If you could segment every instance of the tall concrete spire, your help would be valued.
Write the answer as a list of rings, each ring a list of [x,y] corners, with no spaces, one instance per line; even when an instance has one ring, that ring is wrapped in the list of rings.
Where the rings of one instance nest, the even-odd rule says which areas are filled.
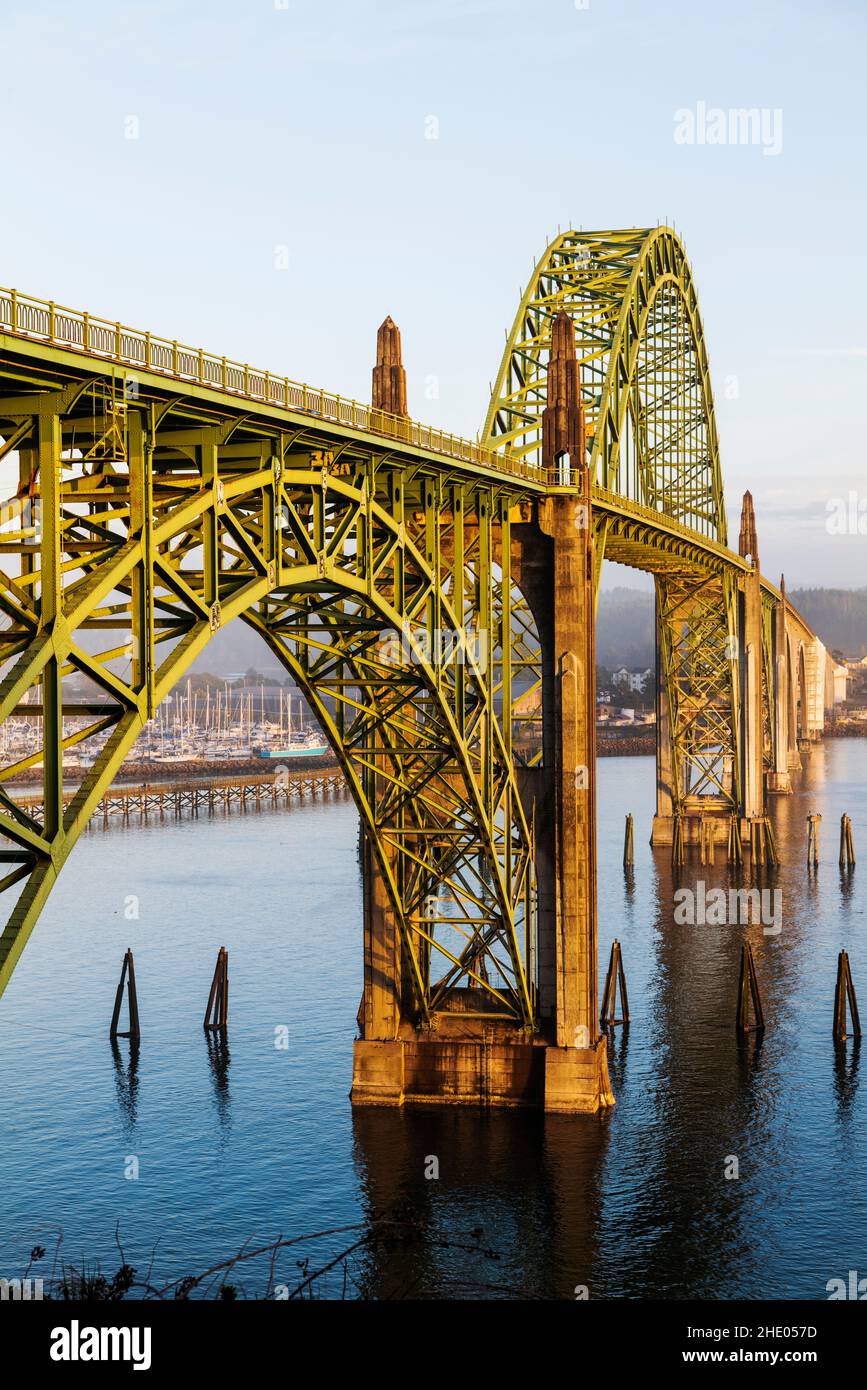
[[[564,454],[568,454],[572,469],[585,468],[585,425],[580,393],[580,366],[576,357],[574,325],[568,313],[559,310],[553,321],[552,338],[547,377],[547,404],[543,414],[543,432],[542,451],[543,465],[554,470]]]
[[[393,414],[408,417],[405,371],[402,364],[400,331],[388,315],[379,328],[377,334],[377,360],[373,369],[372,388],[372,404],[374,408]]]
[[[739,540],[739,554],[743,557],[750,557],[755,567],[759,565],[758,545],[754,506],[751,491],[746,491],[743,498]]]

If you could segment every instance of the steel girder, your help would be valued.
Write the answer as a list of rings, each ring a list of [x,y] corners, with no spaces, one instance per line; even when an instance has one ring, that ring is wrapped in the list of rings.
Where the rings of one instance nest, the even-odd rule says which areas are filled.
[[[495,586],[510,587],[492,558],[495,548],[508,556],[509,489],[444,476],[421,465],[346,445],[316,449],[328,440],[253,423],[237,410],[222,417],[177,395],[126,397],[109,372],[49,389],[15,391],[7,379],[0,400],[0,433],[19,450],[20,487],[6,514],[0,587],[0,717],[42,720],[42,749],[0,769],[0,823],[6,872],[0,887],[14,901],[0,943],[0,989],[5,986],[57,875],[147,720],[222,625],[240,616],[254,627],[304,691],[345,771],[390,897],[409,974],[416,1021],[427,1024],[458,986],[476,988],[480,1011],[533,1027],[535,898],[532,832],[517,792],[511,752],[510,650],[490,605]],[[27,767],[43,764],[44,819],[37,823],[17,804],[13,787]],[[96,759],[72,795],[64,788],[63,750],[91,745]]]

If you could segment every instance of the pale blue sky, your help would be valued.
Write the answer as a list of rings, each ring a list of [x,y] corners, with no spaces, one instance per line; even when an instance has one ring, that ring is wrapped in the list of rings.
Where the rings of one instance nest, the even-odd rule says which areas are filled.
[[[756,496],[762,566],[774,578],[783,567],[790,583],[867,584],[867,536],[828,536],[825,504],[854,490],[867,500],[863,407],[867,357],[863,100],[867,54],[867,8],[862,1],[704,4],[666,0],[593,0],[582,10],[571,0],[336,0],[336,4],[235,0],[24,5],[5,0],[0,10],[3,224],[0,282],[367,399],[377,323],[390,312],[402,329],[412,413],[462,433],[476,434],[518,295],[534,260],[559,224],[598,228],[674,222],[685,242],[696,275],[716,390],[728,507],[735,515],[745,486]],[[759,145],[712,146],[675,143],[675,111],[699,104],[782,110],[782,151],[768,157]],[[439,378],[439,400],[424,399],[425,378]],[[275,247],[288,246],[289,270],[275,269]],[[439,121],[439,139],[424,138],[429,115]],[[129,116],[139,121],[139,139],[126,139]],[[736,377],[737,399],[724,389]]]

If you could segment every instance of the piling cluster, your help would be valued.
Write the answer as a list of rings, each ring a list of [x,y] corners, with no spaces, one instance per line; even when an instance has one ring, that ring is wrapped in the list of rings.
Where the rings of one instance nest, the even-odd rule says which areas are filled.
[[[110,1028],[110,1038],[126,1037],[137,1042],[141,1036],[133,952],[130,948],[125,952]],[[220,946],[205,1013],[203,1027],[206,1032],[226,1030],[228,1025],[228,993],[229,987],[228,964],[228,950]],[[129,1025],[127,1030],[119,1031],[119,1025],[125,985],[128,998]]]
[[[747,942],[742,946],[736,1012],[736,1027],[739,1034],[762,1033],[765,1027],[763,1003],[751,945]],[[845,1043],[848,1038],[859,1039],[862,1034],[855,990],[847,951],[839,951],[832,1035],[837,1043]],[[626,987],[619,940],[614,940],[607,972],[600,1021],[604,1028],[629,1021]],[[750,849],[753,865],[779,864],[770,817],[762,816],[750,820]],[[839,867],[848,872],[854,869],[856,861],[851,816],[843,813],[840,824]],[[701,817],[698,840],[701,865],[713,865],[716,839],[713,819]],[[823,815],[811,811],[806,817],[808,869],[816,869],[819,863],[819,829]],[[739,866],[744,859],[738,816],[731,815],[727,843],[727,862]],[[634,865],[634,816],[627,813],[623,859],[624,868],[631,872]],[[684,839],[681,816],[674,816],[672,862],[676,866],[684,864]],[[620,984],[623,1018],[615,1018],[618,980]]]

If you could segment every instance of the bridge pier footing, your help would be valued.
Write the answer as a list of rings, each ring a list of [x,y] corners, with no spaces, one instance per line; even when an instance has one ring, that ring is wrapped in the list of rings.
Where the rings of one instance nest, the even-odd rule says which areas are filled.
[[[714,845],[724,853],[727,845],[731,814],[727,807],[721,808],[708,807],[703,812],[687,813],[681,816],[681,829],[682,841],[685,847],[701,845],[703,829],[710,823],[714,828]],[[664,815],[656,813],[653,818],[650,843],[652,847],[671,846],[673,842],[676,819],[674,815]]]
[[[441,1038],[419,1034],[415,1037],[384,1042],[355,1041],[351,1101],[355,1106],[398,1106],[406,1104],[475,1104],[498,1107],[532,1107],[555,1113],[595,1113],[600,1107],[614,1104],[607,1069],[607,1038],[602,1035],[588,1048],[558,1047],[537,1039],[522,1042],[471,1038]]]
[[[774,794],[791,795],[793,790],[791,778],[789,771],[769,771],[767,774],[767,793]]]

